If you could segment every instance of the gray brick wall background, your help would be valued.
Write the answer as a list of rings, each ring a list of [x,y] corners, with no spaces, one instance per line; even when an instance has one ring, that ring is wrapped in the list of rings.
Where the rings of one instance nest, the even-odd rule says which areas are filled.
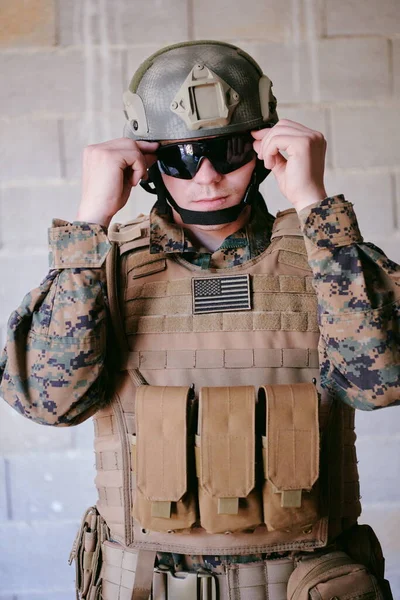
[[[329,194],[342,193],[354,203],[364,237],[382,247],[394,259],[400,262],[400,0],[201,0],[57,0],[0,0],[0,337],[3,344],[7,317],[28,290],[37,285],[47,271],[46,230],[53,216],[73,220],[78,205],[81,152],[84,145],[122,135],[121,94],[137,66],[146,56],[165,44],[187,39],[215,38],[236,43],[253,55],[273,81],[281,115],[322,131],[328,140],[326,187]],[[30,423],[0,401],[0,600],[72,600],[74,573],[65,563],[81,514],[95,499],[91,421],[72,429],[52,429]],[[357,413],[359,462],[364,510],[363,521],[372,524],[382,541],[395,597],[400,598],[400,410],[394,407],[377,413]],[[149,209],[152,202],[142,190],[134,190],[129,203],[117,220],[125,220]],[[262,188],[272,213],[289,206],[270,176]]]

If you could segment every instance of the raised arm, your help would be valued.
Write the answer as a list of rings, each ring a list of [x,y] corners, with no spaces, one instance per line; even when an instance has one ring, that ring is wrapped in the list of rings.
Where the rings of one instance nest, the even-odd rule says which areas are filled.
[[[303,209],[299,215],[302,222],[310,264],[313,270],[319,308],[321,377],[322,385],[333,390],[342,400],[356,408],[368,410],[400,403],[400,266],[388,259],[382,251],[371,243],[365,243],[359,231],[352,205],[340,195]]]
[[[253,132],[255,149],[259,157],[275,176],[280,190],[297,210],[303,227],[309,260],[313,272],[319,307],[321,380],[323,386],[333,389],[342,400],[355,407],[367,410],[400,403],[400,267],[390,260],[374,245],[363,242],[351,204],[341,196],[327,197],[324,185],[324,174],[326,142],[322,134],[290,120],[281,120],[272,128]]]
[[[50,272],[40,286],[26,295],[21,305],[10,317],[6,347],[0,358],[0,392],[6,401],[23,415],[40,423],[52,425],[74,425],[89,417],[104,402],[108,377],[106,362],[108,335],[107,303],[105,273],[105,260],[110,247],[106,234],[106,230],[112,218],[127,202],[132,188],[146,175],[148,169],[156,160],[157,143],[141,142],[120,138],[85,148],[83,155],[82,196],[76,223],[71,224],[55,220],[49,234],[50,252]]]
[[[8,325],[6,346],[0,358],[0,393],[7,402],[23,415],[39,423],[51,425],[72,425],[80,422],[92,414],[103,400],[106,380],[105,353],[107,338],[107,305],[104,262],[109,249],[109,242],[101,225],[81,223],[69,224],[56,220],[49,232],[50,256],[50,271],[39,287],[27,294],[18,308],[11,314]]]

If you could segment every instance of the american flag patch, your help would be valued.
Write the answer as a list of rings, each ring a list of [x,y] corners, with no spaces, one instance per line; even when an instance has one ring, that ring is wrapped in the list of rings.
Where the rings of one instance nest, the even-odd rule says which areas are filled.
[[[239,275],[237,276],[226,276],[207,278],[192,278],[193,314],[217,312],[251,310],[250,293],[250,279],[249,275]]]

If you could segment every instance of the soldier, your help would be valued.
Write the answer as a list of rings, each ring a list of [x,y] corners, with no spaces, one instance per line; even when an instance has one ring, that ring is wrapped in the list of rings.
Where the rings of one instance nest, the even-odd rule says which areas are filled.
[[[155,598],[217,599],[390,598],[379,543],[369,527],[357,525],[360,508],[354,427],[354,409],[371,410],[399,403],[398,310],[400,268],[373,245],[363,242],[351,204],[342,195],[328,196],[324,186],[325,139],[320,133],[288,120],[278,120],[271,82],[249,55],[231,44],[201,40],[166,47],[147,59],[135,74],[124,98],[127,121],[124,137],[84,149],[83,194],[76,222],[54,221],[49,233],[51,270],[39,287],[28,294],[9,320],[7,346],[0,360],[1,390],[5,400],[24,416],[47,425],[72,426],[94,416],[98,503],[86,513],[71,556],[77,558],[77,584],[80,598],[126,599]],[[111,219],[127,202],[131,189],[140,183],[157,197],[149,218],[144,215],[123,226],[110,226]],[[257,188],[270,171],[293,208],[271,217]]]

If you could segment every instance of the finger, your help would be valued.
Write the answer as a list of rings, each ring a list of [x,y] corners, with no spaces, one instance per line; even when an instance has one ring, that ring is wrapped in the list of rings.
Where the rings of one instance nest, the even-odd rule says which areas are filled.
[[[254,151],[258,154],[261,148],[261,141],[257,141],[259,140],[253,142],[253,147]]]
[[[285,135],[274,135],[269,138],[262,141],[261,148],[259,151],[259,158],[265,160],[266,156],[272,152],[272,149],[280,151],[288,151],[290,155],[289,148],[308,146],[311,144],[311,136],[306,136],[300,132],[290,131],[290,133]]]
[[[312,137],[318,133],[311,130],[305,129],[305,130],[282,124],[278,127],[271,129],[269,134],[262,139],[265,139],[265,137],[270,138],[277,135],[294,135],[299,136]]]
[[[140,150],[147,153],[155,153],[159,146],[159,143],[157,142],[137,141],[136,143]]]
[[[95,145],[95,146],[103,150],[137,150],[144,151],[150,153],[154,153],[157,149],[159,145],[159,142],[136,141],[129,138],[116,138],[118,139],[111,140]]]
[[[264,161],[266,168],[273,169],[275,162],[275,156],[282,151],[287,151],[289,155],[293,154],[293,146],[299,143],[300,139],[304,144],[304,136],[300,135],[290,135],[286,136],[275,136],[267,141],[262,147],[259,155]]]
[[[264,153],[263,158],[264,164],[267,169],[271,169],[272,171],[275,167],[276,163],[276,158],[279,153],[279,149],[276,147],[272,147],[269,151]]]
[[[271,128],[267,128],[262,130],[254,131],[251,132],[252,136],[258,141],[262,141],[263,143],[273,135],[281,134],[286,132],[288,134],[292,132],[300,131],[302,130],[289,126],[291,125],[279,124],[282,122],[279,122]],[[303,134],[307,132],[305,131]]]
[[[298,122],[288,119],[280,119],[276,125],[275,126],[280,128],[281,126],[288,127],[299,130],[299,131],[303,131],[306,133],[319,133],[319,132],[308,127]]]
[[[134,186],[135,186],[139,183],[141,179],[145,179],[148,177],[147,173],[147,169],[146,165],[143,160],[141,161],[138,160],[132,164],[132,168],[133,172],[132,177],[132,182]]]
[[[295,131],[295,130],[305,133],[303,134],[318,135],[323,135],[319,132],[311,129],[297,122],[287,119],[281,119],[271,128],[267,128],[260,130],[255,131],[251,131],[251,135],[256,139],[263,139],[266,137],[270,137],[271,134],[284,133],[288,131]]]
[[[268,135],[273,128],[266,128],[259,130],[255,130],[250,132],[253,137],[257,140],[261,140],[262,139],[267,135]]]
[[[276,174],[277,174],[282,170],[284,170],[286,166],[287,160],[283,155],[278,152],[273,158],[274,158],[274,164],[272,168],[272,171]]]
[[[147,170],[142,176],[138,176],[138,173],[130,168],[125,169],[128,173],[128,178],[129,184],[133,187],[137,186],[140,182],[142,180],[147,181],[148,179],[148,175]]]
[[[292,127],[301,131],[308,131],[313,132],[311,130],[298,123],[291,121],[287,119],[282,119],[275,124],[271,127],[266,127],[262,129],[258,130],[254,130],[250,132],[255,139],[260,140],[264,138],[269,136],[272,132],[276,132],[277,129],[280,129],[281,126]]]
[[[136,149],[138,144],[139,143],[135,141],[130,138],[122,137],[123,138],[118,138],[106,141],[95,145],[102,149],[113,149],[117,150],[130,149]]]
[[[129,166],[132,170],[132,179],[133,185],[137,185],[141,178],[147,176],[147,164],[145,158],[142,153],[138,149],[133,151],[126,151],[124,152],[120,151],[119,155],[123,162],[122,162],[120,166],[125,172]]]

